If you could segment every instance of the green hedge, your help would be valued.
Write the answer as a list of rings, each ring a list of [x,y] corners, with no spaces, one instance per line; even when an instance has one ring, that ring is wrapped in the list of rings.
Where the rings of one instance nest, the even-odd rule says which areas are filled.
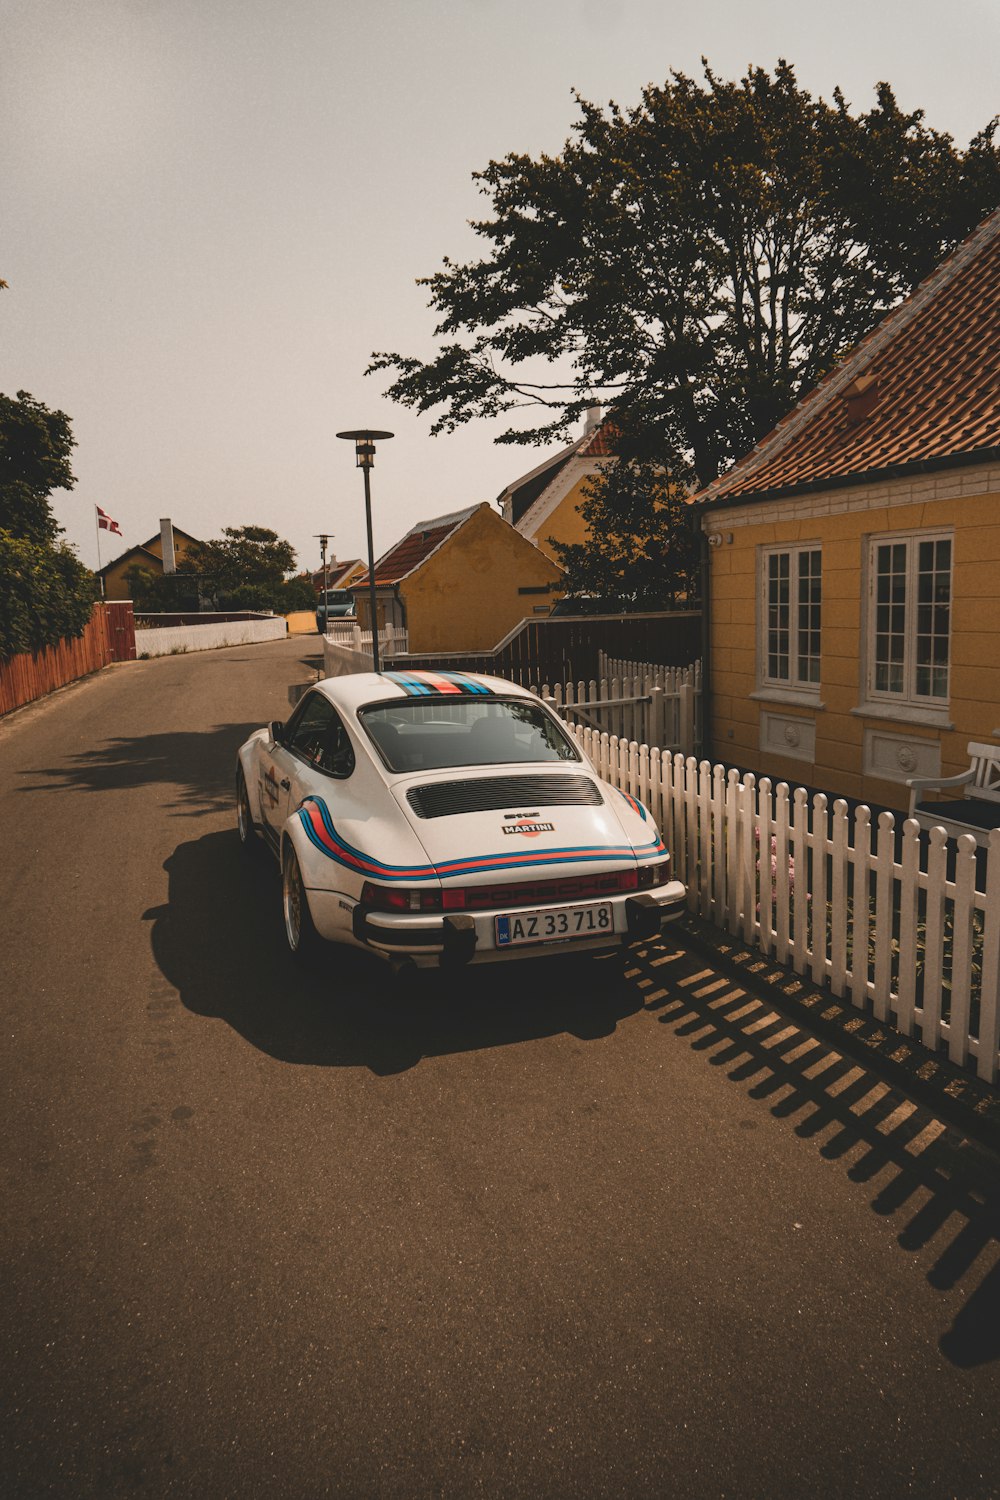
[[[65,638],[80,637],[89,619],[96,595],[96,579],[68,546],[61,543],[47,544],[16,537],[10,531],[0,530],[0,657],[7,658],[24,652],[40,650]]]

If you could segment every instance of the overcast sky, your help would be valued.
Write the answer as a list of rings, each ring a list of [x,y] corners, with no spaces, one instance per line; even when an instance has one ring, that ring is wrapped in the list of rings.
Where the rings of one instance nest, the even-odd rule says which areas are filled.
[[[364,551],[362,478],[337,430],[368,425],[394,430],[372,474],[377,552],[419,520],[488,499],[540,460],[538,450],[495,446],[489,423],[431,439],[429,423],[383,399],[384,377],[362,375],[373,349],[432,354],[432,320],[416,278],[475,247],[466,222],[483,211],[470,174],[511,151],[558,152],[576,115],[570,93],[629,106],[673,68],[697,73],[701,54],[726,78],[786,56],[805,87],[828,98],[838,82],[856,109],[870,108],[877,80],[891,81],[903,108],[924,107],[929,123],[964,144],[1000,107],[1000,4],[993,0],[762,0],[497,0],[0,0],[0,278],[0,391],[25,390],[73,418],[77,489],[56,494],[55,510],[86,563],[96,566],[95,502],[119,519],[127,546],[149,539],[164,515],[200,538],[244,522],[271,526],[294,543],[301,567],[319,563],[315,532],[332,531],[339,557]]]

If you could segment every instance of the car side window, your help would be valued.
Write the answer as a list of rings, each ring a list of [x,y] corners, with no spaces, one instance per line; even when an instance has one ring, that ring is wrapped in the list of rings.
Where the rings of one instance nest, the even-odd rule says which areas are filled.
[[[306,701],[292,723],[285,746],[299,758],[330,775],[344,778],[350,775],[356,766],[354,750],[342,721],[334,708],[322,694],[314,693]]]

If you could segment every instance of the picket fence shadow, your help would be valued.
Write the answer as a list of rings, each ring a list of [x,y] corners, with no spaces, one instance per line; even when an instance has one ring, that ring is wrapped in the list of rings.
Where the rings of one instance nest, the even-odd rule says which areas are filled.
[[[874,826],[870,809],[859,805],[851,819],[846,802],[778,783],[581,726],[569,727],[604,779],[644,803],[658,823],[693,912],[760,950],[931,1050],[946,1049],[949,1059],[990,1083],[997,1082],[1000,1044],[1000,830],[992,832],[987,850],[979,852],[971,834],[951,841],[940,827],[922,835],[916,821],[881,811]]]

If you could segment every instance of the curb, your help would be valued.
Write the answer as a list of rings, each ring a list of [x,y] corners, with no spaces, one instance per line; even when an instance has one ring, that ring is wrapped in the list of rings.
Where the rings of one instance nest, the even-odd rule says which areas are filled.
[[[761,952],[689,913],[676,927],[696,949],[743,986],[843,1052],[883,1075],[904,1093],[1000,1154],[1000,1091],[921,1044],[837,998],[807,977],[781,966]]]

